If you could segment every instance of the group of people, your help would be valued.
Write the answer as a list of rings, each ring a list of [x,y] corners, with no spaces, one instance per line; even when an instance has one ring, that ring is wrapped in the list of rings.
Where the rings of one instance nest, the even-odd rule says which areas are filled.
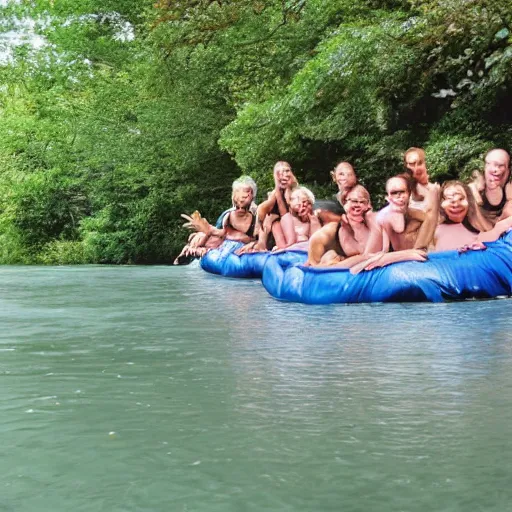
[[[509,180],[510,170],[510,156],[504,149],[494,149],[485,154],[484,172],[475,172],[469,185],[458,180],[447,181],[441,186],[429,180],[424,149],[411,147],[404,153],[404,171],[388,179],[385,186],[387,205],[376,213],[373,209],[369,192],[360,183],[352,165],[347,162],[340,162],[330,174],[338,189],[336,200],[340,209],[314,209],[315,199],[312,191],[299,185],[290,165],[282,161],[276,163],[273,171],[275,187],[258,207],[254,201],[257,190],[256,183],[249,176],[243,176],[232,184],[232,207],[222,214],[215,226],[208,223],[198,212],[183,216],[188,222],[184,225],[194,231],[175,264],[185,257],[200,257],[226,240],[242,242],[236,253],[241,254],[258,251],[299,249],[308,251],[307,266],[336,266],[350,269],[355,273],[396,262],[409,260],[426,261],[428,251],[441,251],[455,249],[460,251],[485,249],[484,243],[495,240],[512,227],[512,184]]]

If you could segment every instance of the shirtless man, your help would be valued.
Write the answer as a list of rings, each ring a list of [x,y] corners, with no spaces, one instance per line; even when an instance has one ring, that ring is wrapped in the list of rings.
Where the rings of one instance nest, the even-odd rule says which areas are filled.
[[[493,149],[486,154],[485,159],[484,173],[483,180],[478,173],[475,180],[469,185],[481,213],[485,219],[493,225],[498,221],[506,218],[512,215],[512,183],[509,182],[510,168],[510,156],[504,149]]]
[[[382,233],[376,221],[376,214],[371,211],[370,195],[362,185],[355,185],[347,194],[343,205],[346,212],[345,217],[339,222],[333,222],[329,223],[311,237],[306,266],[327,266],[334,265],[347,268],[363,259],[367,259],[370,254],[382,250]],[[342,255],[336,250],[338,245],[341,249]]]
[[[437,211],[434,207],[438,206],[438,187],[431,187],[427,200],[431,204],[427,213],[423,211],[410,207],[409,202],[412,193],[411,182],[406,173],[389,178],[386,184],[386,199],[389,204],[377,213],[377,221],[382,228],[385,236],[387,236],[393,250],[398,251],[406,249],[426,249],[430,242],[437,223]]]
[[[401,261],[426,261],[426,248],[430,245],[437,224],[438,214],[439,193],[438,186],[430,187],[427,200],[429,207],[427,212],[411,208],[409,202],[412,191],[411,179],[408,174],[400,174],[389,179],[386,183],[386,189],[388,205],[377,213],[377,222],[381,229],[384,243],[384,252],[373,255],[350,270],[354,273]],[[390,246],[393,252],[387,252]]]

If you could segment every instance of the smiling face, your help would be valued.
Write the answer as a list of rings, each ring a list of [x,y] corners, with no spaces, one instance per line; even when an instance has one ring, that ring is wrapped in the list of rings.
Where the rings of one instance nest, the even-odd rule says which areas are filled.
[[[463,186],[459,184],[452,184],[454,185],[449,185],[443,190],[441,200],[441,209],[449,220],[455,223],[461,223],[465,218],[469,209],[468,197]]]
[[[404,157],[405,166],[411,173],[413,178],[419,183],[423,185],[428,185],[429,178],[426,166],[425,154],[424,151],[418,148],[407,151]]]
[[[298,189],[291,193],[290,202],[290,210],[293,214],[302,219],[306,219],[310,215],[312,214],[313,204],[312,198],[302,189]]]
[[[346,190],[354,187],[357,183],[357,178],[354,170],[352,166],[346,162],[340,162],[335,169],[331,174],[333,180],[337,185],[340,191]]]
[[[274,167],[274,176],[278,183],[280,188],[285,189],[290,187],[296,183],[296,179],[293,173],[290,165],[286,162],[277,162]]]
[[[344,207],[348,220],[354,222],[359,223],[363,222],[365,213],[371,208],[369,195],[366,189],[361,186],[356,186],[347,194],[344,205]]]
[[[488,153],[485,158],[485,166],[484,175],[486,188],[491,190],[499,187],[503,187],[509,178],[509,163],[510,157],[506,151],[499,149],[495,149]]]
[[[387,195],[386,198],[388,202],[394,210],[405,211],[407,208],[409,202],[410,194],[409,186],[407,182],[404,178],[398,177],[392,177],[387,181],[386,186],[386,191]]]

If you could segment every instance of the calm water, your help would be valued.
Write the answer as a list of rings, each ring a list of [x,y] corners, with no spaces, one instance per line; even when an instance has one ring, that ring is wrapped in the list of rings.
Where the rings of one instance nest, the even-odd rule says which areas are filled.
[[[163,511],[237,512],[242,511],[504,511],[512,508],[512,300],[431,305],[363,305],[314,307],[273,301],[257,281],[235,281],[210,276],[194,267],[0,267],[0,511],[9,511]]]

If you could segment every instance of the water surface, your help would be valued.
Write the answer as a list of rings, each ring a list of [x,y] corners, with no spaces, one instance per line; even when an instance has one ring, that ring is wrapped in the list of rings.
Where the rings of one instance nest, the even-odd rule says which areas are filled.
[[[502,511],[510,509],[512,472],[512,304],[511,300],[439,304],[397,304],[310,306],[277,302],[267,295],[259,282],[218,278],[191,267],[83,267],[1,267],[0,277],[0,511],[203,511],[207,512],[272,511]]]

